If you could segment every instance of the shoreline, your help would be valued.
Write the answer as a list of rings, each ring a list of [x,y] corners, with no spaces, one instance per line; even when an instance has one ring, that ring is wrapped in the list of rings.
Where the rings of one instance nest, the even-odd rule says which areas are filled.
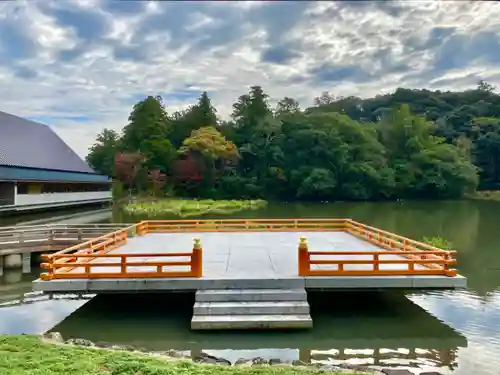
[[[443,374],[434,370],[387,368],[383,366],[365,366],[346,364],[339,364],[307,363],[297,359],[292,361],[283,361],[277,358],[265,359],[261,357],[245,358],[240,358],[233,362],[225,358],[209,354],[201,350],[195,352],[186,350],[181,351],[172,349],[161,351],[152,351],[130,345],[123,345],[106,342],[93,342],[89,340],[80,338],[70,338],[65,340],[59,332],[51,332],[38,336],[0,336],[0,358],[2,351],[2,342],[6,337],[8,341],[27,341],[34,346],[38,344],[47,348],[61,348],[65,351],[85,351],[85,353],[75,353],[71,355],[105,353],[105,356],[127,356],[128,360],[143,361],[147,362],[152,360],[165,366],[177,366],[186,365],[193,366],[194,374],[201,372],[205,375],[210,375],[210,370],[214,370],[214,375],[245,375],[248,371],[253,375],[277,375],[281,373],[288,375],[305,375],[325,373],[332,375],[441,375]],[[132,372],[134,374],[146,375],[150,372]],[[2,373],[2,364],[0,359],[0,373]],[[152,374],[163,374],[163,372],[153,372]],[[130,374],[125,370],[122,374]],[[46,375],[53,375],[50,371]]]
[[[488,201],[495,201],[500,202],[500,190],[484,190],[482,191],[477,191],[466,196],[465,199],[473,200]]]
[[[175,350],[156,352],[141,351],[140,349],[125,345],[116,345],[105,343],[94,343],[85,339],[72,339],[64,340],[59,332],[51,332],[41,336],[25,335],[0,335],[0,374],[5,375],[27,375],[31,374],[60,375],[74,374],[83,375],[153,375],[174,374],[193,375],[197,374],[210,375],[305,375],[318,374],[343,375],[347,374],[356,375],[386,375],[387,373],[375,371],[340,368],[330,365],[315,366],[301,363],[291,364],[282,362],[278,360],[259,360],[255,359],[238,362],[234,364],[225,359],[212,356],[201,351],[191,358]]]

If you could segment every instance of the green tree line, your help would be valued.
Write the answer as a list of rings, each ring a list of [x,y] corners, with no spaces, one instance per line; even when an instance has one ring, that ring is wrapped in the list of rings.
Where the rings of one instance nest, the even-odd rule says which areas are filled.
[[[87,162],[98,172],[117,177],[117,154],[140,153],[140,169],[125,183],[137,190],[146,189],[148,170],[165,172],[167,189],[174,195],[213,198],[257,198],[283,200],[369,200],[415,198],[455,198],[477,189],[500,189],[500,97],[488,83],[481,81],[476,89],[460,92],[398,89],[393,93],[366,99],[355,97],[336,97],[326,92],[315,99],[315,106],[302,109],[294,98],[285,97],[272,108],[267,95],[260,86],[252,86],[248,93],[240,96],[233,105],[230,121],[224,121],[219,118],[206,92],[202,93],[197,102],[184,111],[168,113],[161,97],[146,97],[135,105],[121,134],[105,128],[88,151]]]

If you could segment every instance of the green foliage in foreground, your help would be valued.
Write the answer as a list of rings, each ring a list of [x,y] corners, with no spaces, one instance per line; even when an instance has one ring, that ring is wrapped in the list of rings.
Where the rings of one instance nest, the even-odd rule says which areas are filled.
[[[58,345],[42,343],[38,337],[26,336],[0,336],[0,375],[67,375],[71,374],[86,375],[189,375],[193,374],[214,375],[282,375],[318,374],[323,371],[288,367],[229,367],[217,365],[200,365],[185,361],[168,361],[138,353],[87,348],[65,345]]]
[[[451,242],[448,240],[442,237],[438,236],[433,236],[435,237],[423,237],[423,242],[434,247],[445,250],[451,250],[453,246]]]
[[[164,200],[145,202],[131,203],[124,206],[124,210],[128,215],[137,216],[144,216],[149,218],[162,216],[173,215],[180,217],[197,217],[209,214],[224,215],[228,215],[245,210],[256,210],[266,206],[267,202],[263,200],[173,200]]]

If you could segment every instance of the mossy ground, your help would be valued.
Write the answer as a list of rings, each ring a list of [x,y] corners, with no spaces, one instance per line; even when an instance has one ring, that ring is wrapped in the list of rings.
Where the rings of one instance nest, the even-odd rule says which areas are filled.
[[[145,202],[138,202],[130,203],[124,206],[124,211],[127,215],[152,218],[172,215],[184,218],[187,217],[197,217],[205,215],[229,215],[239,211],[260,209],[266,206],[268,202],[261,200],[192,200],[168,199]]]
[[[217,365],[203,365],[184,360],[168,360],[139,353],[89,348],[68,345],[44,343],[39,337],[29,336],[0,336],[0,375],[7,375],[163,375],[301,375],[324,374],[325,372],[318,369],[311,369],[280,366],[233,367]]]
[[[474,193],[467,196],[468,199],[478,200],[499,201],[500,201],[500,190],[487,190],[483,191],[479,191],[475,192]]]

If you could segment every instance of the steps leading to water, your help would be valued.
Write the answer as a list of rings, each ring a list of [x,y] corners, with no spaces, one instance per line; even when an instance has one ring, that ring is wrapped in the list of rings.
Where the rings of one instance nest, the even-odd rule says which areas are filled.
[[[195,330],[234,329],[303,329],[312,327],[312,321],[306,291],[302,289],[214,289],[198,290],[196,294],[196,300],[193,311],[193,316],[190,327]]]

